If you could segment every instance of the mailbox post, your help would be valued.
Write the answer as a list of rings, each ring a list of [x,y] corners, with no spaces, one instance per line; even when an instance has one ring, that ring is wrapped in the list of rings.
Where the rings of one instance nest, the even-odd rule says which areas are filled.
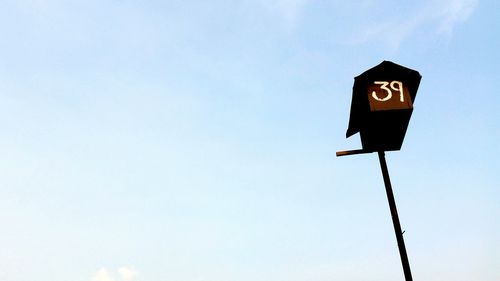
[[[385,157],[385,151],[393,151],[400,150],[402,145],[413,109],[413,104],[422,76],[416,71],[388,61],[383,61],[382,63],[366,71],[355,78],[348,129],[346,133],[347,138],[359,132],[361,137],[362,149],[337,152],[337,156],[341,156],[377,152],[381,168],[392,219],[406,281],[412,281],[412,277],[408,258],[393,193]]]

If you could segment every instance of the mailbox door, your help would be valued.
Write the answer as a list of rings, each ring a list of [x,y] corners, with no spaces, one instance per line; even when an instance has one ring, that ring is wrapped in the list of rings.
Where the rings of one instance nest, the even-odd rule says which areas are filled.
[[[377,80],[367,85],[366,92],[367,98],[369,103],[370,111],[363,123],[364,125],[360,132],[363,148],[370,151],[381,151],[400,150],[413,109],[412,103],[408,89],[403,81],[393,80]]]
[[[411,109],[400,109],[402,110],[374,111],[368,115],[368,120],[365,120],[365,125],[360,131],[361,142],[364,150],[371,151],[387,151],[400,150],[403,142],[411,115],[413,110]]]

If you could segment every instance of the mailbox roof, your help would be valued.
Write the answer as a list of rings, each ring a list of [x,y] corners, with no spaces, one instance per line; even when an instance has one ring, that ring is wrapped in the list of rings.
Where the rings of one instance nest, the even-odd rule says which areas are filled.
[[[402,81],[408,89],[413,104],[417,91],[421,78],[420,72],[399,65],[390,61],[383,61],[382,63],[364,72],[360,75],[354,78],[355,82],[354,82],[351,106],[349,124],[348,129],[346,133],[346,137],[350,137],[360,131],[363,125],[363,121],[367,116],[370,111],[368,98],[366,93],[367,87],[375,81],[386,81],[395,80]]]

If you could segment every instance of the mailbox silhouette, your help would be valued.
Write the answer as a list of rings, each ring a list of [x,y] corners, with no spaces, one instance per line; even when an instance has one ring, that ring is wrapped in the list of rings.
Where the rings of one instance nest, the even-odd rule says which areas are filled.
[[[346,133],[347,138],[359,132],[360,134],[363,150],[368,152],[381,151],[400,150],[409,122],[413,109],[413,105],[420,82],[421,76],[417,71],[407,68],[389,61],[383,61],[382,63],[366,71],[355,78],[348,129]]]

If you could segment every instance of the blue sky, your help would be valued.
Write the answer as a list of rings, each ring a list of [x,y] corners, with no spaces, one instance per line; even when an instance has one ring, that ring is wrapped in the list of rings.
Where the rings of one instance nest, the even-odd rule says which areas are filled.
[[[353,77],[387,59],[419,71],[423,77],[402,151],[386,153],[414,280],[494,281],[500,279],[499,149],[500,27],[498,2],[473,0],[374,1],[253,0],[217,1],[5,0],[0,11],[0,144],[0,279],[7,281],[209,281],[404,280],[377,157],[373,154],[336,158],[335,151],[360,148],[358,135],[345,140]]]

